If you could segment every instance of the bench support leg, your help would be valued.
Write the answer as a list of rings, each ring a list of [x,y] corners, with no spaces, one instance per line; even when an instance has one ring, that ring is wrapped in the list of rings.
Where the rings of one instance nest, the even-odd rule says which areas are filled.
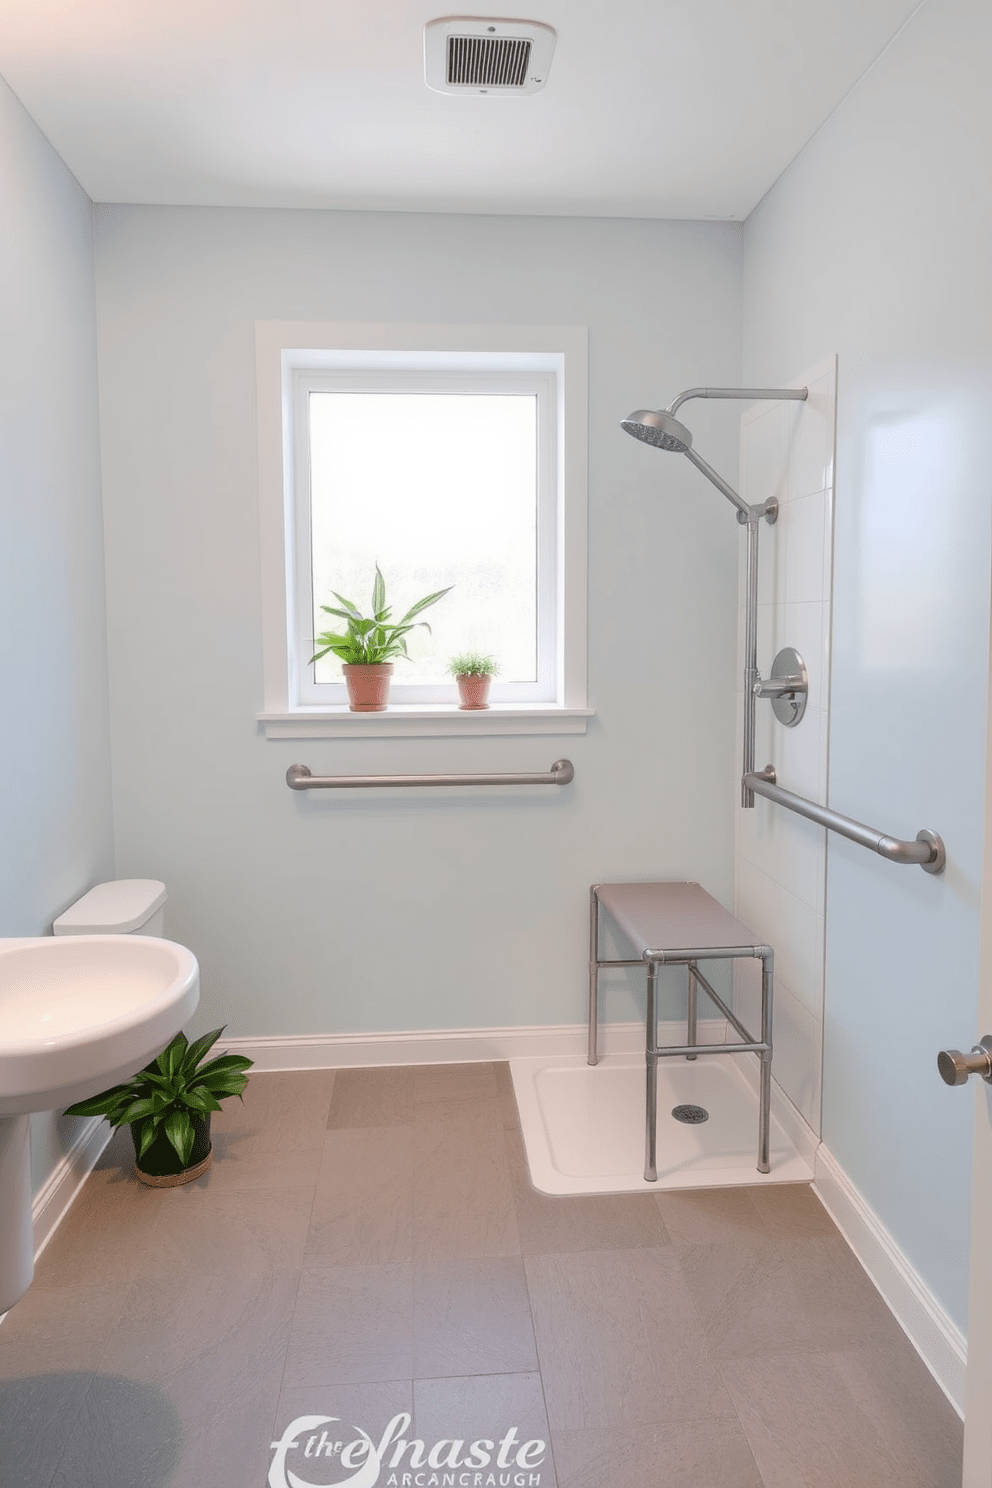
[[[762,958],[761,1038],[761,1042],[767,1046],[760,1055],[759,1124],[759,1144],[757,1170],[762,1173],[770,1172],[770,1111],[771,1089],[772,1030],[774,954],[769,949]]]
[[[696,963],[691,961],[688,964],[687,1042],[690,1046],[697,1044],[697,1023],[698,985],[696,973]],[[691,1053],[686,1055],[687,1060],[693,1060],[697,1058],[696,1054]]]
[[[657,966],[655,962],[648,962],[647,971],[646,1052],[646,1118],[644,1179],[652,1182],[657,1180],[657,1073],[658,1057],[657,1034]]]
[[[590,926],[589,981],[588,1041],[587,1063],[592,1066],[598,1064],[598,976],[599,968],[598,945],[598,903],[597,886],[593,885],[590,890]]]

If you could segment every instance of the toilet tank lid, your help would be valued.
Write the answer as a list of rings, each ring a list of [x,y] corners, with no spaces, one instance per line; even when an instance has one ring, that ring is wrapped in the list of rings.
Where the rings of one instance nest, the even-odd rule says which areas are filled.
[[[164,882],[146,879],[126,879],[102,883],[93,887],[54,921],[53,929],[56,934],[97,933],[127,933],[141,927],[165,903],[167,896]]]

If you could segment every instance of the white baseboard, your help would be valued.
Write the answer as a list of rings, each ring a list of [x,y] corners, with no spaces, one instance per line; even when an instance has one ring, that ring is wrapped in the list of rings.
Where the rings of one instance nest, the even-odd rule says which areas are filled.
[[[822,1142],[816,1153],[814,1189],[890,1309],[958,1414],[964,1416],[967,1346],[965,1336],[942,1307],[892,1237]]]
[[[252,1037],[224,1039],[222,1047],[251,1058],[258,1072],[466,1062],[506,1061],[512,1058],[572,1056],[586,1052],[587,1024],[568,1025],[369,1033],[338,1035]],[[601,1024],[599,1048],[601,1053],[629,1053],[644,1050],[644,1022]],[[700,1044],[725,1041],[727,1025],[723,1020],[700,1020],[697,1028]],[[661,1042],[679,1043],[684,1039],[684,1021],[658,1024]]]
[[[57,1165],[34,1197],[32,1205],[33,1239],[35,1259],[40,1255],[83,1185],[112,1136],[113,1130],[102,1117],[93,1117],[80,1131],[73,1145]]]

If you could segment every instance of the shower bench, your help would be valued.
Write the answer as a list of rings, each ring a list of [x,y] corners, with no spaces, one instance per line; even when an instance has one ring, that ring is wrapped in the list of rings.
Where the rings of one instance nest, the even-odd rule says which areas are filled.
[[[592,884],[590,891],[590,936],[588,1064],[598,1064],[599,972],[602,967],[646,966],[647,998],[645,1034],[646,1081],[645,1180],[657,1181],[657,1066],[659,1057],[696,1058],[700,1048],[707,1054],[756,1053],[760,1060],[758,1156],[757,1170],[769,1173],[769,1149],[774,951],[757,940],[753,933],[695,882]],[[761,961],[761,1038],[756,1039],[719,996],[697,965],[702,960],[731,960],[751,957]],[[685,965],[688,970],[687,1036],[685,1045],[658,1047],[656,978],[661,965]],[[699,1045],[697,1038],[697,994],[700,983],[740,1037],[741,1042]],[[640,951],[637,960],[599,959],[599,925],[601,908]]]

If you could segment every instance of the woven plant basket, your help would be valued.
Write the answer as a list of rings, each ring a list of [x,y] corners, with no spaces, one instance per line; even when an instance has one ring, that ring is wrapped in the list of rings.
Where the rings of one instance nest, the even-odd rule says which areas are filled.
[[[213,1163],[213,1151],[210,1136],[210,1114],[203,1118],[192,1116],[195,1138],[188,1165],[183,1168],[177,1154],[165,1134],[161,1132],[138,1161],[137,1154],[138,1142],[135,1125],[130,1128],[136,1151],[135,1172],[140,1181],[148,1186],[160,1188],[179,1186],[190,1182],[202,1175]]]

